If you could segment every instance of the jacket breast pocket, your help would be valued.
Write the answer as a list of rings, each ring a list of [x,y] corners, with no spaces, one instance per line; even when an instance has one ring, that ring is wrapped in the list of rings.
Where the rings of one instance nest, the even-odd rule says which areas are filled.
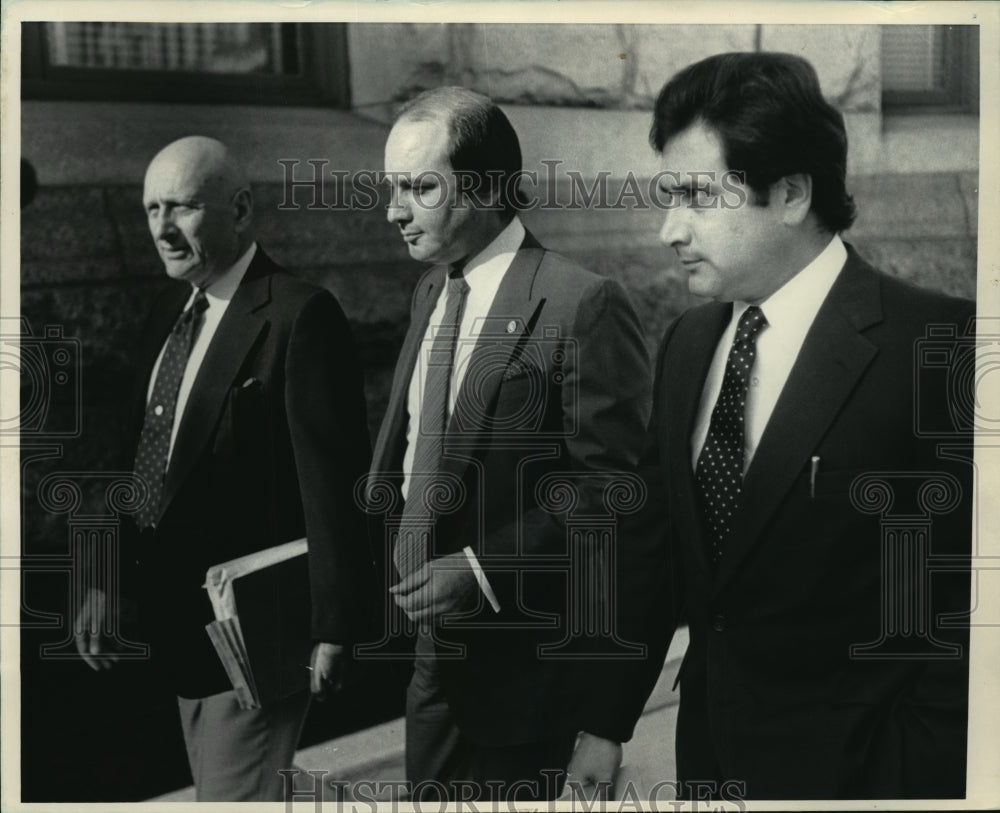
[[[249,377],[236,385],[230,390],[229,401],[230,428],[235,442],[242,443],[255,438],[261,440],[266,427],[266,413],[265,390],[262,382],[254,377]]]
[[[819,471],[813,476],[806,477],[805,487],[809,492],[810,497],[817,499],[834,499],[841,498],[845,500],[849,499],[856,480],[870,471],[863,469],[842,469],[844,470]]]
[[[501,431],[536,431],[541,428],[552,394],[547,387],[542,370],[535,366],[525,364],[514,368],[508,367],[498,391],[493,421],[494,429]]]
[[[505,384],[512,381],[527,378],[540,378],[542,374],[541,370],[533,363],[519,358],[514,358],[509,362],[502,375],[502,382]]]

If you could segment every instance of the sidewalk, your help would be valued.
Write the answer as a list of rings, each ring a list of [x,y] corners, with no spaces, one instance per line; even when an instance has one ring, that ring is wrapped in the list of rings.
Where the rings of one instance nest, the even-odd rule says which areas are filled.
[[[295,785],[300,802],[313,799],[314,778],[308,771],[324,771],[326,787],[325,798],[332,800],[336,797],[330,790],[330,782],[345,783],[348,790],[357,782],[375,783],[404,780],[404,718],[398,719],[300,750],[296,755],[295,766],[301,771]],[[620,789],[628,782],[642,799],[657,782],[674,780],[674,732],[679,694],[671,688],[688,642],[688,630],[682,627],[675,635],[662,672],[637,725],[633,739],[624,746],[623,764],[618,783]],[[196,800],[192,786],[149,800],[169,802],[190,802]],[[669,790],[659,794],[668,797]]]

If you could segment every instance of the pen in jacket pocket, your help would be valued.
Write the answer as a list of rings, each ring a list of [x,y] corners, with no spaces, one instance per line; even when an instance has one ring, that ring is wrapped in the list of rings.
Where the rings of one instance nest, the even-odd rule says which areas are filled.
[[[810,498],[815,498],[815,483],[820,461],[820,457],[815,455],[811,457],[810,478]]]

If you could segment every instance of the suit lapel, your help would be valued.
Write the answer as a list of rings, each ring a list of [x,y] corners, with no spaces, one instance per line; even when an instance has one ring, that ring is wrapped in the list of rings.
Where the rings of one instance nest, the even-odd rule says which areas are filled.
[[[161,509],[162,515],[215,431],[217,422],[239,369],[258,336],[268,321],[256,312],[271,300],[271,272],[276,268],[258,246],[257,252],[216,330],[192,386],[176,437],[167,472]]]
[[[489,311],[482,323],[480,333],[468,362],[469,371],[456,398],[453,412],[449,421],[445,442],[447,446],[473,448],[481,446],[485,435],[492,431],[489,416],[502,381],[503,373],[515,351],[527,341],[546,301],[533,297],[533,284],[545,251],[528,231],[523,242],[505,274]],[[469,461],[467,456],[450,457],[445,453],[441,468],[461,477]]]
[[[405,432],[408,413],[407,402],[410,382],[424,335],[444,282],[447,269],[442,266],[434,269],[420,280],[410,324],[396,366],[386,413],[383,419],[373,454],[372,472],[383,474],[398,468],[398,461],[403,458],[399,452],[405,442]]]
[[[694,485],[691,442],[705,380],[719,340],[729,321],[732,309],[730,304],[712,303],[690,318],[697,318],[703,322],[692,330],[685,331],[683,345],[674,347],[679,359],[667,375],[662,376],[660,385],[663,389],[662,401],[666,406],[660,457],[667,465],[667,482],[674,484],[677,513],[675,521],[679,539],[694,545],[696,557],[707,573],[710,569],[706,546],[703,539],[700,509]]]
[[[531,300],[532,283],[544,252],[531,233],[527,233],[522,245],[504,276],[469,362],[471,368],[487,349],[491,353],[490,366],[502,371],[514,350],[529,335],[542,303]],[[405,442],[405,430],[408,417],[407,400],[410,383],[428,323],[444,283],[446,267],[438,267],[421,280],[422,291],[418,291],[412,319],[397,363],[388,405],[375,446],[372,470],[376,475],[397,471]],[[483,421],[474,419],[494,400],[502,375],[488,375],[472,400],[465,382],[457,397],[448,430],[447,444],[474,445],[487,430]],[[460,475],[467,464],[467,460],[446,457],[441,467]],[[508,323],[515,322],[515,332],[508,332]]]
[[[732,538],[727,543],[716,587],[722,588],[760,539],[764,527],[801,472],[863,373],[877,353],[877,348],[860,332],[882,319],[878,275],[851,250],[848,261],[818,313],[779,398],[745,478]]]

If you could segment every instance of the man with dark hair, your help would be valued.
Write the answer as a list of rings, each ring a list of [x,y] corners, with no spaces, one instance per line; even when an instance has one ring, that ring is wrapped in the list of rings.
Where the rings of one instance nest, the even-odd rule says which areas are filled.
[[[205,629],[214,614],[204,584],[208,567],[307,536],[308,579],[270,589],[264,613],[272,613],[291,642],[313,644],[310,663],[293,664],[319,697],[341,683],[350,645],[370,635],[374,580],[364,516],[354,499],[354,485],[367,469],[370,450],[361,370],[347,318],[330,292],[290,276],[256,243],[253,198],[246,175],[222,142],[193,135],[166,145],[152,160],[146,172],[142,202],[151,235],[171,282],[157,300],[138,348],[138,377],[126,439],[147,499],[123,530],[126,552],[121,561],[138,598],[153,661],[176,694],[198,801],[280,801],[285,797],[281,769],[290,769],[310,698],[309,690],[280,691],[257,709],[243,708]],[[112,667],[115,641],[106,639],[105,614],[117,606],[117,597],[95,588],[88,591],[76,623],[76,647],[95,671]],[[311,621],[292,611],[303,590],[310,595]]]
[[[771,185],[782,178],[802,171],[811,177],[811,210],[826,233],[834,234],[849,229],[855,218],[855,205],[846,190],[847,139],[841,114],[824,99],[813,66],[798,56],[776,53],[756,54],[728,54],[698,62],[679,74],[662,89],[655,106],[650,140],[658,153],[662,153],[667,142],[698,122],[706,124],[720,139],[727,166],[741,171],[757,205],[767,205]]]
[[[418,626],[415,669],[408,691],[406,762],[413,798],[506,801],[554,798],[567,777],[582,784],[610,782],[655,679],[662,652],[643,660],[637,629],[619,626],[619,636],[586,627],[588,618],[650,619],[614,597],[609,580],[653,578],[666,558],[649,551],[644,563],[637,550],[613,550],[615,500],[604,495],[632,483],[649,411],[650,372],[638,321],[622,287],[542,248],[516,215],[516,178],[521,162],[518,139],[506,116],[488,98],[457,87],[424,92],[404,108],[387,138],[384,166],[392,189],[387,219],[398,227],[412,258],[434,265],[417,282],[407,333],[374,455],[372,491],[385,480],[402,510],[384,515],[385,569],[394,603]],[[632,656],[625,664],[609,664],[608,655]]]
[[[667,504],[670,548],[685,592],[677,598],[690,626],[690,644],[679,675],[681,698],[677,727],[677,768],[684,795],[696,799],[718,796],[723,785],[748,798],[962,797],[965,780],[968,652],[960,615],[969,606],[968,571],[960,572],[970,544],[971,467],[954,448],[948,460],[921,425],[951,426],[951,443],[971,450],[970,426],[954,426],[944,387],[917,388],[916,346],[939,323],[963,336],[974,304],[914,287],[876,271],[837,235],[854,220],[854,204],[845,189],[847,142],[841,115],[823,99],[814,69],[799,56],[737,52],[708,58],[683,70],[666,84],[656,102],[650,141],[662,157],[661,197],[669,203],[660,239],[675,251],[691,292],[714,301],[684,313],[667,329],[657,367],[646,474]],[[952,572],[931,572],[928,559],[948,563]]]

